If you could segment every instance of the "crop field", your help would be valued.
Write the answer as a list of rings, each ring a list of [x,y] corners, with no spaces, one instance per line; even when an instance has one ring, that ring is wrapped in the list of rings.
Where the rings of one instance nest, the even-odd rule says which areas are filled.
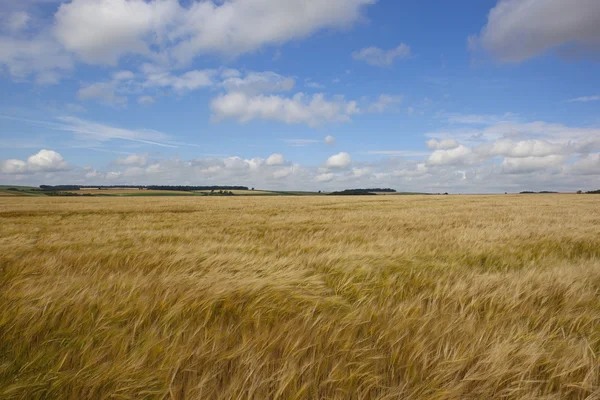
[[[5,399],[497,399],[598,399],[600,395],[600,196],[551,194],[547,195],[306,197],[4,197],[0,199],[0,398]]]
[[[243,196],[245,195],[249,196],[266,195],[270,195],[274,194],[274,192],[258,190],[231,190],[231,192],[235,195],[239,195]],[[197,193],[211,193],[211,190],[202,190],[200,191],[194,191]],[[218,190],[216,191],[212,191],[214,192],[218,192]]]
[[[83,188],[76,191],[70,191],[68,192],[81,195],[90,194],[95,196],[108,195],[126,195],[130,196],[137,195],[143,196],[158,195],[163,195],[180,196],[191,195],[191,193],[183,191],[155,190],[142,190],[135,188],[113,189],[93,189]]]

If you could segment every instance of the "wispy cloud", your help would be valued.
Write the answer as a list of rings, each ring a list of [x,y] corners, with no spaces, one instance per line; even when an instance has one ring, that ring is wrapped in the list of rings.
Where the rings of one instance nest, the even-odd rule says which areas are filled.
[[[142,129],[129,129],[121,128],[69,116],[55,118],[57,122],[5,116],[0,116],[0,118],[19,121],[57,131],[68,132],[72,133],[76,139],[91,140],[95,140],[99,142],[104,142],[112,140],[122,140],[169,148],[177,148],[178,146],[171,141],[171,136],[167,134],[154,130]]]
[[[600,101],[600,96],[598,95],[594,95],[596,96],[585,96],[571,99],[566,102],[585,102]]]

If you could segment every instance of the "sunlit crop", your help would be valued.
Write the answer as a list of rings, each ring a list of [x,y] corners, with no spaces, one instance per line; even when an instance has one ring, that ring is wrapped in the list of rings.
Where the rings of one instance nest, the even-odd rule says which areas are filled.
[[[575,399],[593,399],[600,394],[600,201],[592,195],[499,196],[246,197],[143,197],[113,198],[5,197],[0,200],[0,399],[170,398],[175,399]]]

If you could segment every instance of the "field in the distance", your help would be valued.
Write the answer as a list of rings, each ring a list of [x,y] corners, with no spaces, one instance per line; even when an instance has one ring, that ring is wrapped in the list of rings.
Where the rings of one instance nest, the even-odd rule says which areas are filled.
[[[4,197],[0,199],[0,399],[89,399],[93,398],[252,399],[596,399],[600,392],[600,197],[583,195],[499,196],[247,197]]]
[[[135,188],[127,188],[107,189],[87,188],[83,188],[75,191],[67,191],[74,194],[82,195],[86,195],[88,194],[96,196],[117,195],[123,195],[132,196],[136,195],[143,196],[159,195],[181,196],[192,195],[191,192],[180,191],[160,190],[142,190]]]

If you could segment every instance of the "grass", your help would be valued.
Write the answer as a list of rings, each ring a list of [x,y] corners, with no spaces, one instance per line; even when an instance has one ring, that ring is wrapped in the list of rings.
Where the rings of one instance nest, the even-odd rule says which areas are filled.
[[[600,394],[600,205],[593,196],[562,195],[504,196],[243,197],[120,198],[116,197],[67,198],[1,198],[0,210],[0,399],[85,399],[89,398],[210,399],[596,399]]]

